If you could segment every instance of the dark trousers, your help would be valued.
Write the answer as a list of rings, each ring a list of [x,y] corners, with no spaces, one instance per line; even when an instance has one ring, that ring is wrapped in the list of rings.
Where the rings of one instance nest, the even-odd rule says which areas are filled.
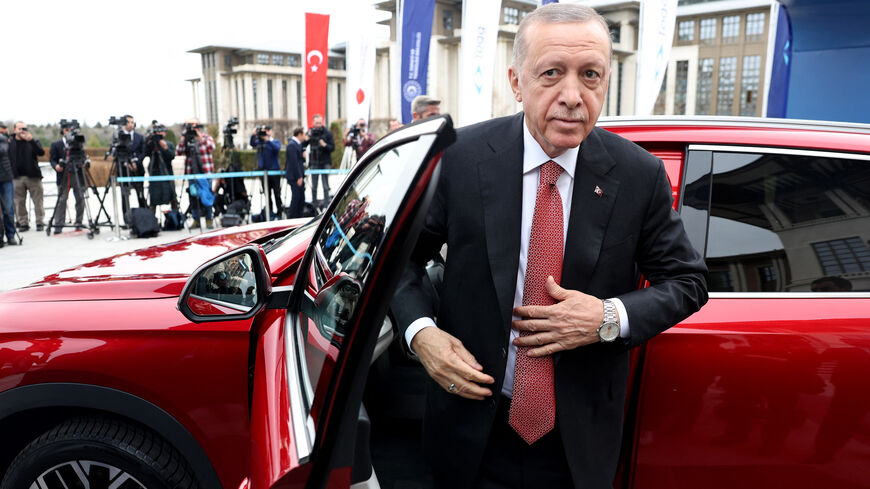
[[[278,218],[282,217],[283,211],[283,206],[281,198],[281,183],[282,177],[279,175],[269,175],[267,178],[268,183],[269,195],[266,196],[267,198],[270,211],[270,216],[277,216]],[[272,206],[273,200],[276,206],[274,211]]]
[[[77,174],[66,174],[65,181],[58,185],[58,196],[53,219],[53,223],[58,233],[64,225],[69,192],[72,190],[75,198],[75,226],[82,225],[85,204],[84,197],[84,184],[81,177]],[[79,177],[79,183],[78,185],[71,179]]]
[[[571,478],[559,430],[558,421],[553,430],[530,446],[508,425],[508,417],[510,398],[501,398],[496,420],[489,438],[474,487],[480,489],[529,489],[546,488],[550,489],[573,488],[573,482]]]
[[[328,181],[329,174],[313,174],[311,177],[312,197],[312,201],[317,201],[318,178],[322,182],[323,188],[323,200],[328,201],[330,197],[330,189]],[[310,169],[319,170],[327,170],[332,168],[327,165],[317,164],[313,164]]]
[[[304,206],[304,184],[301,186],[297,186],[295,181],[288,181],[291,192],[291,200],[287,217],[290,218],[297,218],[302,217],[302,214]]]

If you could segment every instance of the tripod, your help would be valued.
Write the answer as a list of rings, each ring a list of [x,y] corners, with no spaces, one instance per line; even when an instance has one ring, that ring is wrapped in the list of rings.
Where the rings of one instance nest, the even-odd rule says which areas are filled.
[[[199,228],[202,229],[202,220],[204,216],[203,207],[199,190],[199,185],[196,180],[187,179],[188,193],[190,200],[188,211],[191,211],[194,205],[196,206],[195,219]],[[203,171],[199,156],[198,142],[186,134],[184,138],[186,161],[190,162],[191,173],[196,174],[204,173]]]
[[[70,147],[68,156],[66,160],[62,160],[64,168],[61,177],[57,201],[54,208],[51,221],[46,228],[46,234],[51,235],[52,223],[57,234],[61,228],[67,227],[64,220],[68,195],[71,187],[77,200],[76,207],[76,221],[75,225],[78,229],[82,225],[79,221],[81,212],[79,209],[80,205],[87,217],[88,225],[87,239],[93,239],[95,233],[99,232],[96,223],[92,218],[86,195],[86,185],[83,180],[86,176],[88,162],[82,149],[76,147],[75,143]]]

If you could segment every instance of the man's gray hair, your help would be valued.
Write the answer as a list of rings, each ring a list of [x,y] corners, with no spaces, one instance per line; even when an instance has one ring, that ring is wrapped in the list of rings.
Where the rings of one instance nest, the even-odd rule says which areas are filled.
[[[572,4],[552,3],[540,7],[528,13],[519,24],[512,52],[512,64],[516,69],[520,69],[526,55],[527,47],[526,37],[528,29],[533,25],[539,23],[549,24],[560,23],[583,23],[591,21],[596,21],[600,23],[608,37],[610,51],[612,55],[612,41],[609,35],[609,26],[605,18],[599,14],[592,8],[584,5]]]
[[[421,115],[426,111],[429,106],[434,105],[440,105],[441,100],[427,95],[419,95],[413,99],[411,108],[412,112],[416,114]]]

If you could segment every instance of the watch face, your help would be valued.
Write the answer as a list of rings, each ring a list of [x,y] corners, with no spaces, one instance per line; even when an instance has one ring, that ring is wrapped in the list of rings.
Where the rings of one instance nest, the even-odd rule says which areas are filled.
[[[617,323],[613,322],[608,322],[603,324],[599,330],[599,335],[601,340],[607,342],[614,341],[619,335],[619,327]]]

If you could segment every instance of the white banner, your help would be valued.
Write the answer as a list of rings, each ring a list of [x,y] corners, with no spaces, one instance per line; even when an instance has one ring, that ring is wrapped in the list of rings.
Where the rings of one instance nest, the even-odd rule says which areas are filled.
[[[671,51],[676,20],[677,0],[640,0],[640,25],[635,106],[635,114],[643,116],[651,114],[663,83]]]
[[[356,35],[350,37],[347,43],[346,62],[346,92],[347,122],[348,126],[353,125],[361,118],[368,122],[369,118],[372,98],[374,94],[374,82],[376,47],[374,19],[373,12],[370,6],[361,3],[359,8],[354,13],[355,23],[359,28]]]
[[[490,119],[492,115],[493,76],[501,0],[476,0],[463,2],[463,10],[461,40],[459,92],[459,127]]]

